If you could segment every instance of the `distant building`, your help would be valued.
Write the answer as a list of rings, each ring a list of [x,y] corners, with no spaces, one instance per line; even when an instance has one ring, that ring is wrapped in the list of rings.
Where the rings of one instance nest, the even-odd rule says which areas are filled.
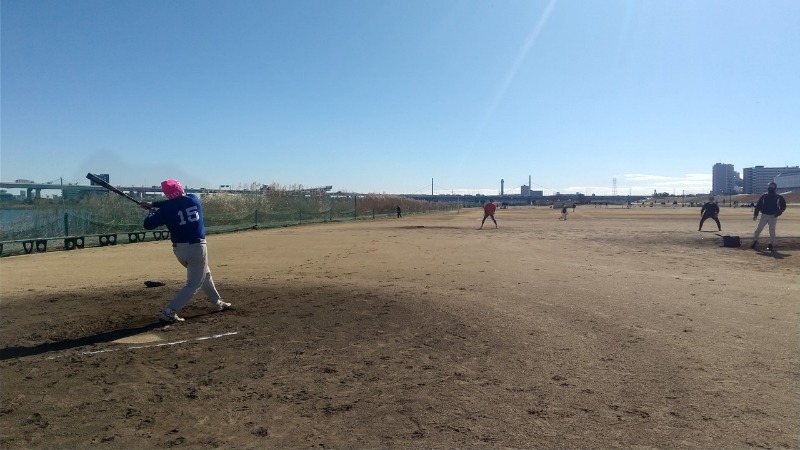
[[[712,173],[712,194],[717,195],[729,195],[739,191],[738,187],[742,185],[742,181],[739,173],[734,170],[734,166],[731,164],[718,163],[713,166]]]
[[[72,201],[77,201],[87,195],[87,193],[83,191],[75,189],[69,189],[71,190],[64,189],[62,191],[62,195],[65,200]],[[102,194],[102,192],[98,192],[98,194]]]
[[[789,191],[800,191],[800,170],[791,170],[782,172],[774,178],[779,190],[784,192]]]
[[[106,183],[110,183],[110,178],[109,174],[97,174],[98,178],[99,178],[106,182]],[[90,185],[94,186],[99,185],[99,184],[91,180],[90,181]]]
[[[520,188],[520,196],[525,197],[535,197],[539,198],[543,197],[543,191],[541,190],[531,190],[530,186],[526,185],[522,185]]]
[[[755,194],[765,192],[769,183],[775,181],[777,184],[777,179],[785,173],[787,177],[783,179],[783,184],[793,184],[791,175],[800,170],[800,166],[773,167],[755,166],[755,167],[743,169],[744,177],[744,194]],[[788,189],[779,185],[783,191]]]

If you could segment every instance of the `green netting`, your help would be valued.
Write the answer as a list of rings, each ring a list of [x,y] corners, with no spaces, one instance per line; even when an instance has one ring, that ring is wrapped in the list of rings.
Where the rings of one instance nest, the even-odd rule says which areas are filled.
[[[460,204],[453,202],[432,202],[413,200],[398,196],[367,194],[312,194],[292,192],[272,191],[249,194],[209,194],[201,197],[207,234],[227,232],[253,228],[265,228],[394,216],[399,205],[404,215],[409,215],[458,209]],[[1,254],[13,253],[13,242],[27,240],[55,240],[68,237],[143,232],[143,221],[147,213],[133,203],[114,194],[91,196],[76,202],[63,203],[39,199],[33,205],[17,205],[3,204],[0,210],[3,219],[0,223],[0,241],[5,247]]]

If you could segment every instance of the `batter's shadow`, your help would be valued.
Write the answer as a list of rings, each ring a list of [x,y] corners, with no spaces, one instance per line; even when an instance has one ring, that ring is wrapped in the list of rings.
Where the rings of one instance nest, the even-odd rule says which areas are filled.
[[[19,358],[29,356],[33,356],[45,354],[56,351],[68,350],[95,344],[106,343],[138,334],[150,331],[163,327],[165,324],[157,320],[153,323],[149,323],[142,326],[116,330],[104,332],[93,335],[40,344],[33,346],[20,346],[8,347],[0,349],[0,361]]]
[[[770,257],[774,259],[779,260],[792,256],[792,254],[786,253],[782,253],[778,251],[772,251],[774,252],[766,251],[760,251],[759,254],[761,256]]]

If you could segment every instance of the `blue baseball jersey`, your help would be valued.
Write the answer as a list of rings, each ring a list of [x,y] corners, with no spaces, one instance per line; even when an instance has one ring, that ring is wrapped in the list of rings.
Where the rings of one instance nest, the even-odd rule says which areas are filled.
[[[170,200],[156,202],[152,204],[159,207],[155,212],[148,215],[144,221],[144,228],[150,230],[166,224],[170,233],[170,237],[173,243],[195,243],[205,238],[203,215],[199,199],[193,193]]]

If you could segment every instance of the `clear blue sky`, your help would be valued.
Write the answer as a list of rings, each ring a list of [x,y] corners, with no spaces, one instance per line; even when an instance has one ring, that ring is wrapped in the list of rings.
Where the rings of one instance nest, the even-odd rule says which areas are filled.
[[[800,0],[597,1],[346,0],[2,0],[2,88],[0,176],[4,182],[19,179],[87,183],[86,172],[110,173],[113,185],[151,186],[173,177],[194,188],[274,183],[373,193],[429,193],[433,178],[435,193],[498,193],[501,179],[512,194],[532,176],[534,190],[609,194],[616,177],[618,194],[709,192],[714,163],[731,163],[740,173],[743,167],[800,165]]]

